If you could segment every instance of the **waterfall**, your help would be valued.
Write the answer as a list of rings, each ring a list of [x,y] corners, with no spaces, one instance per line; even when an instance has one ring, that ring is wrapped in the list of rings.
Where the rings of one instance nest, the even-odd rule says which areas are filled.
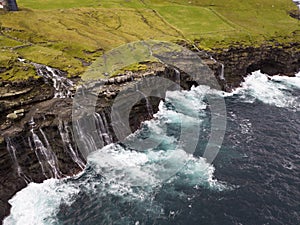
[[[111,131],[112,128],[108,122],[106,116],[104,112],[96,113],[95,113],[85,116],[77,120],[73,121],[73,125],[74,133],[72,133],[73,137],[77,144],[80,151],[82,157],[86,159],[90,152],[94,152],[100,149],[109,144],[113,143],[113,137]]]
[[[86,117],[73,122],[74,124],[75,133],[77,134],[77,143],[81,151],[81,153],[85,159],[86,159],[90,152],[93,152],[104,146],[103,142],[98,145],[97,145],[95,140],[96,140],[98,136],[98,132],[97,131],[95,135],[95,132],[89,130],[91,126],[89,124],[89,117]]]
[[[60,119],[59,123],[59,127],[58,125],[60,135],[62,139],[63,144],[65,151],[69,153],[72,159],[82,170],[85,168],[85,164],[81,159],[77,150],[73,148],[71,139],[69,133],[71,130],[67,124],[66,122],[62,122]]]
[[[293,1],[298,7],[300,11],[300,0],[293,0]]]
[[[225,82],[224,69],[224,64],[219,62],[214,58],[210,55],[209,54],[210,59],[216,63],[219,63],[221,66],[221,71],[219,76],[220,80],[224,80]]]
[[[40,154],[39,154],[37,150],[36,152],[32,145],[33,141],[29,136],[28,139],[28,144],[31,150],[31,151],[35,152],[35,154],[42,169],[42,171],[43,175],[47,178],[49,178],[46,173],[46,169],[45,166],[42,161],[44,160],[42,159]],[[29,122],[29,125],[31,126],[31,130],[32,132],[34,125],[35,127],[35,123],[33,119],[32,118]]]
[[[71,90],[74,86],[73,82],[69,79],[65,77],[63,72],[59,70],[42,64],[31,62],[23,58],[18,57],[18,61],[25,64],[28,63],[34,66],[38,75],[46,79],[51,81],[55,90],[54,98],[71,98],[72,94]]]
[[[174,66],[175,74],[175,81],[179,86],[181,81],[181,76],[180,71],[176,68]]]
[[[98,131],[99,135],[101,139],[104,144],[105,145],[109,144],[113,142],[113,140],[111,136],[109,131],[109,127],[104,113],[96,113],[94,114],[96,125],[96,127]]]
[[[23,172],[18,162],[16,151],[17,151],[15,145],[14,145],[12,140],[9,138],[6,139],[7,146],[7,150],[8,150],[12,160],[13,160],[14,163],[16,168],[17,168],[17,173],[19,177],[22,177],[27,184],[32,181],[31,180],[31,179],[26,176]]]
[[[47,170],[51,173],[51,177],[58,178],[62,177],[62,174],[59,169],[58,164],[58,160],[54,152],[53,152],[51,147],[45,134],[41,128],[39,130],[46,144],[46,147],[44,144],[37,134],[35,133],[33,128],[34,126],[34,121],[32,120],[31,122],[32,128],[31,130],[32,138],[34,145],[34,150],[36,154],[40,164],[42,168],[43,174],[48,178],[49,178],[46,174],[46,170]]]
[[[39,153],[38,155],[38,151],[35,151],[32,145],[32,142],[30,137],[28,137],[28,143],[30,147],[31,151],[35,152],[35,154],[37,158],[42,169],[42,174],[43,172],[44,177],[49,178],[47,175],[45,166],[44,165],[42,162],[42,158],[41,157]]]
[[[224,73],[224,65],[225,64],[221,63],[221,71],[220,78],[221,80],[225,80]]]
[[[60,70],[52,68],[48,66],[46,66],[39,64],[34,63],[35,68],[36,67],[38,75],[42,76],[43,77],[48,80],[50,80],[53,82],[53,86],[55,90],[55,93],[54,98],[65,98],[72,97],[72,92],[69,90],[74,86],[72,81],[64,77],[63,78],[63,74]]]

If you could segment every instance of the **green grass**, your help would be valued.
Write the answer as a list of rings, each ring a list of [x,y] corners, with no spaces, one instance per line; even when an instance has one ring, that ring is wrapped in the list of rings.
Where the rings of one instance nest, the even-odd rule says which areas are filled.
[[[99,56],[105,52],[123,44],[141,40],[152,40],[175,41],[184,39],[190,42],[197,41],[201,47],[207,49],[227,47],[234,44],[253,45],[259,45],[270,40],[275,42],[286,43],[294,41],[300,41],[299,33],[300,29],[299,21],[290,17],[288,11],[297,9],[291,0],[254,0],[250,1],[232,0],[146,0],[142,1],[136,0],[88,0],[84,1],[72,0],[59,1],[55,0],[19,0],[18,3],[20,8],[20,12],[6,13],[0,12],[0,67],[4,67],[8,64],[12,67],[20,68],[15,58],[20,57],[59,68],[67,72],[71,76],[81,75],[86,70],[81,61],[92,62]],[[27,79],[32,71],[25,71],[22,77],[23,69],[17,71],[11,70],[8,75],[0,74],[1,79],[14,79],[14,72],[17,79]]]
[[[169,52],[174,53],[181,54],[183,48],[171,42],[151,41],[150,40],[141,42],[139,41],[126,44],[113,49],[105,53],[105,55],[96,59],[96,60],[81,77],[84,80],[92,80],[101,78],[104,79],[108,76],[114,76],[125,71],[138,71],[145,70],[149,67],[141,62],[150,63],[159,62],[159,57],[156,56],[162,56]]]
[[[166,40],[176,39],[177,31],[170,27],[166,27],[164,22],[160,20],[155,20],[156,15],[151,10],[145,9],[138,11],[128,8],[123,8],[118,10],[103,8],[75,8],[77,9],[51,10],[22,10],[19,12],[0,15],[2,28],[1,44],[0,48],[6,48],[18,45],[31,45],[27,47],[13,50],[16,55],[32,61],[45,64],[62,69],[67,72],[72,76],[81,74],[85,69],[77,58],[83,59],[88,62],[92,62],[103,51],[94,51],[101,48],[105,51],[123,44],[147,38]]]
[[[171,24],[180,29],[184,36],[191,38],[195,37],[196,38],[210,33],[227,32],[231,32],[235,30],[232,26],[224,21],[220,20],[220,18],[212,11],[208,8],[191,6],[158,6],[155,7],[160,14]]]
[[[20,7],[28,8],[33,9],[45,10],[60,9],[76,8],[83,7],[95,7],[100,6],[100,1],[98,0],[86,0],[82,1],[76,0],[65,0],[61,1],[55,0],[38,0],[40,1],[32,0],[19,0],[17,2]]]
[[[26,65],[16,60],[17,56],[13,51],[7,50],[2,49],[1,51],[0,49],[0,63],[1,67],[5,68],[6,70],[5,72],[1,74],[1,78],[4,80],[16,81],[17,80],[25,80],[31,77],[32,78],[38,78],[38,77],[35,73],[33,66],[29,65]]]
[[[13,39],[2,36],[0,36],[0,46],[4,46],[1,48],[13,48],[18,46],[22,46],[22,42],[17,41]]]
[[[226,47],[232,43],[239,42],[246,45],[259,45],[265,41],[274,39],[279,42],[300,41],[299,35],[293,35],[293,31],[300,30],[300,22],[288,16],[288,11],[295,9],[295,4],[290,0],[277,0],[273,1],[267,0],[255,0],[251,1],[229,0],[225,1],[221,0],[205,0],[181,1],[177,0],[169,1],[163,1],[145,1],[153,8],[157,10],[159,14],[171,24],[175,26],[182,32],[186,39],[192,40],[197,39],[201,40],[201,44],[203,48]]]

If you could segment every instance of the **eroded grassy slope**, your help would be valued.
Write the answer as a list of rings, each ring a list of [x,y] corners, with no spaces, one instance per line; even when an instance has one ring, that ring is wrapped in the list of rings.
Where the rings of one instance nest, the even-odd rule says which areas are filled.
[[[85,1],[71,0],[60,1],[50,0],[37,1],[29,0],[21,0],[17,2],[21,10],[13,13],[0,13],[0,67],[5,68],[6,72],[0,73],[1,79],[26,79],[34,74],[35,70],[16,61],[17,57],[22,57],[32,61],[49,65],[67,71],[70,76],[82,74],[88,64],[105,51],[129,42],[146,39],[151,39],[173,41],[184,39],[190,42],[197,40],[200,46],[204,48],[227,47],[237,42],[246,45],[258,45],[266,41],[283,42],[299,41],[299,22],[288,15],[288,11],[296,8],[291,0],[256,0],[250,1],[230,0],[226,1],[220,0],[168,1],[148,0],[139,1],[135,0],[89,0]]]

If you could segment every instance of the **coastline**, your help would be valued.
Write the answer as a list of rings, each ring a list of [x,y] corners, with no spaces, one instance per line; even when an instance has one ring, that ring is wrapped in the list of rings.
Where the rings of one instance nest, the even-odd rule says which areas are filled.
[[[63,175],[62,177],[73,175],[81,171],[81,169],[72,159],[67,153],[62,141],[59,129],[59,124],[62,120],[71,126],[70,116],[72,104],[72,98],[58,99],[60,98],[53,99],[53,86],[40,78],[37,80],[32,80],[25,82],[3,82],[0,89],[10,87],[12,90],[15,86],[19,91],[15,96],[0,96],[2,104],[1,111],[2,117],[0,121],[2,130],[0,139],[1,169],[1,193],[0,216],[1,220],[8,215],[10,206],[7,201],[18,191],[25,187],[26,183],[23,176],[18,176],[14,163],[7,149],[8,145],[7,140],[15,143],[18,150],[22,152],[18,154],[18,162],[24,173],[31,181],[40,183],[47,178],[40,168],[39,162],[28,144],[28,138],[31,134],[30,132],[31,128],[28,124],[31,118],[34,118],[37,133],[41,128],[51,140],[52,148],[57,156],[59,164],[59,168]],[[226,82],[219,80],[223,90],[229,91],[239,86],[245,76],[250,73],[258,69],[262,69],[266,73],[270,75],[274,75],[278,74],[292,76],[300,70],[300,43],[294,43],[289,46],[280,46],[274,47],[268,46],[240,48],[223,49],[213,52],[208,52],[219,61],[215,62],[207,58],[206,62],[212,69],[215,73],[215,77],[219,78],[222,71],[220,62],[224,63],[224,75]],[[125,79],[117,78],[108,87],[110,94],[102,92],[101,102],[97,108],[97,112],[109,119],[110,108],[111,102],[124,85],[126,86],[146,76],[161,76],[170,79],[175,79],[176,73],[173,68],[166,68],[158,64],[153,64],[150,70],[131,73],[131,77]],[[131,126],[132,130],[138,129],[140,123],[149,118],[148,112],[146,110],[145,102],[141,102],[133,109],[135,116],[131,117]],[[16,120],[6,118],[6,115],[20,108],[24,110],[24,115]],[[20,105],[6,105],[3,108],[3,102],[7,101],[11,102],[26,99],[26,95],[31,100]],[[152,99],[150,102],[153,109],[153,113],[157,112],[159,99]],[[41,92],[33,88],[38,85],[44,87],[43,94],[37,99],[31,98]],[[186,79],[182,76],[181,84],[188,90],[193,82],[188,83]]]
[[[214,73],[222,90],[229,92],[240,86],[245,76],[259,69],[264,73],[271,75],[282,75],[293,76],[300,71],[299,13],[291,1],[266,2],[254,1],[245,6],[238,1],[232,5],[216,0],[216,4],[200,3],[182,5],[177,2],[170,11],[165,3],[146,5],[143,0],[137,4],[128,2],[121,6],[104,0],[104,6],[92,1],[91,5],[83,2],[69,5],[64,3],[46,4],[39,4],[28,2],[21,3],[19,12],[12,13],[0,12],[1,21],[0,32],[0,131],[0,221],[11,212],[8,201],[14,194],[26,186],[29,181],[40,183],[44,180],[55,176],[49,171],[44,171],[32,146],[33,132],[42,139],[44,134],[51,140],[51,147],[57,160],[61,178],[79,173],[85,160],[81,157],[70,154],[70,149],[64,143],[66,136],[72,147],[77,151],[73,135],[71,117],[73,100],[69,97],[75,92],[75,88],[70,88],[66,98],[54,98],[57,94],[52,81],[46,77],[52,69],[65,79],[78,84],[84,71],[94,60],[105,52],[124,43],[143,39],[146,33],[146,38],[173,41],[192,50],[197,52]],[[97,112],[102,119],[110,120],[110,107],[118,93],[144,77],[160,76],[173,80],[177,79],[177,71],[154,62],[141,65],[134,65],[122,76],[110,78],[105,90],[100,93]],[[154,114],[157,110],[160,99],[150,97],[148,101],[140,101],[131,112],[130,125],[133,131],[139,128],[140,124],[151,117],[147,111],[147,106],[149,102]],[[181,84],[184,89],[189,89],[195,82],[181,73]],[[183,14],[182,18],[172,16],[181,10]],[[274,17],[283,22],[274,23]],[[189,24],[189,18],[198,22]],[[189,16],[190,10],[195,18]],[[112,135],[112,139],[116,142],[116,137]],[[205,24],[207,18],[210,25]],[[107,132],[111,131],[110,125]],[[52,66],[51,70],[46,66]],[[91,23],[82,22],[87,20]]]

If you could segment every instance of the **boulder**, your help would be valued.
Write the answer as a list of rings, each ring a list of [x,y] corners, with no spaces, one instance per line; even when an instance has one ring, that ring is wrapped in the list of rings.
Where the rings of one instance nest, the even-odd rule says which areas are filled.
[[[6,116],[8,119],[14,120],[18,118],[18,115],[15,113],[11,113]]]

